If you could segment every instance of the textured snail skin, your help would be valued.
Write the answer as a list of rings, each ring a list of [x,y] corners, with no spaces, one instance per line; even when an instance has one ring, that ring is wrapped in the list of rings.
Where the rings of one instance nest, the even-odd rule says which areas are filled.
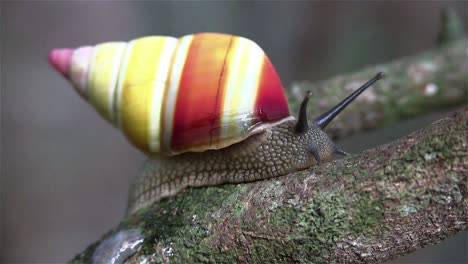
[[[238,183],[266,179],[283,175],[318,164],[311,152],[315,148],[322,162],[331,159],[334,145],[327,135],[318,127],[312,124],[306,133],[300,134],[294,132],[296,120],[291,120],[272,127],[241,142],[223,149],[206,151],[201,153],[186,153],[170,157],[152,157],[144,164],[139,176],[135,180],[130,190],[127,215],[132,214],[140,209],[145,208],[165,197],[172,196],[189,186],[201,186],[216,185],[224,183]]]

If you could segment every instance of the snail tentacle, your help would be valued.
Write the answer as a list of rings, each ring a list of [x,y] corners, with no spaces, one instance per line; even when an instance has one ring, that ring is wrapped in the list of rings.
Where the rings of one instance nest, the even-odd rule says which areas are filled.
[[[384,74],[381,72],[379,72],[371,79],[363,85],[334,107],[321,115],[314,120],[314,123],[323,130],[329,123],[355,99],[365,90],[376,82],[384,77]]]
[[[335,154],[337,154],[345,156],[349,156],[351,154],[347,152],[336,145],[334,145],[333,150]]]
[[[311,95],[311,91],[308,91],[304,97],[303,101],[302,101],[299,113],[298,120],[295,127],[295,133],[300,134],[306,133],[309,129],[308,121],[307,116],[307,107],[309,99]]]

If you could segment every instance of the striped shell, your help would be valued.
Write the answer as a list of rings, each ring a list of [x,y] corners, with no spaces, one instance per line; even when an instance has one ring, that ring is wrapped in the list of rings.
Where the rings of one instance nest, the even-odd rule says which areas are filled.
[[[288,107],[281,82],[272,64],[261,48],[254,42],[245,38],[217,33],[200,33],[179,38],[156,36],[143,37],[129,42],[112,42],[72,49],[55,49],[49,53],[49,62],[70,81],[81,95],[90,102],[103,117],[122,130],[129,140],[137,147],[146,153],[169,155],[190,151],[203,151],[209,149],[218,149],[236,143],[274,123],[290,116]]]

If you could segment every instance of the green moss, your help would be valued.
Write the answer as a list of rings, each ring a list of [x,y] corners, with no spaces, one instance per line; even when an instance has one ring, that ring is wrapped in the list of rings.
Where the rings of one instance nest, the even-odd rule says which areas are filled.
[[[404,162],[399,161],[392,163],[395,165],[394,166],[393,170],[395,175],[395,179],[398,181],[411,181],[413,178],[413,174],[414,168],[412,164],[412,162]]]
[[[383,216],[384,208],[383,203],[372,198],[366,193],[364,193],[354,199],[349,199],[342,196],[337,192],[320,193],[310,202],[308,207],[301,210],[291,206],[284,206],[279,210],[275,210],[268,218],[268,222],[272,225],[281,228],[287,227],[293,224],[293,231],[287,236],[287,240],[292,242],[293,248],[289,248],[288,244],[284,245],[282,250],[295,261],[304,262],[320,263],[325,259],[334,248],[337,240],[346,236],[350,232],[356,235],[366,232],[371,231],[373,227],[379,224],[383,221]],[[262,249],[264,252],[260,255],[267,255],[269,249]],[[355,208],[350,211],[349,208]],[[350,219],[356,219],[351,222]]]
[[[404,174],[408,176],[412,176],[411,171],[415,171],[413,165],[408,161],[413,161],[419,164],[425,164],[437,162],[438,158],[442,156],[446,159],[452,159],[456,154],[452,152],[456,144],[461,144],[455,139],[449,140],[443,139],[444,135],[432,137],[426,141],[420,142],[416,145],[412,147],[411,151],[404,152],[400,158],[396,160],[395,167],[399,168],[402,171],[396,171],[397,173]]]
[[[384,213],[385,207],[382,200],[376,199],[371,198],[368,192],[361,193],[357,202],[355,205],[355,210],[352,216],[353,220],[350,224],[350,228],[352,232],[356,235],[371,230],[375,226],[383,222],[384,218]]]
[[[290,206],[285,206],[282,208],[278,208],[274,210],[269,214],[268,215],[265,211],[263,212],[264,216],[261,216],[267,218],[268,223],[277,228],[286,228],[290,226],[292,222],[294,222],[299,212],[294,207]]]
[[[261,264],[266,263],[291,263],[291,258],[290,260],[289,255],[290,247],[286,246],[276,243],[272,243],[267,240],[260,240],[255,242],[255,243],[252,247],[252,253],[251,257],[248,261],[248,263],[257,263]]]
[[[162,247],[166,247],[172,243],[174,246],[174,255],[183,258],[188,257],[189,251],[192,254],[200,254],[201,258],[209,248],[203,248],[205,244],[201,241],[209,236],[208,227],[196,224],[197,222],[206,223],[215,223],[217,219],[212,219],[210,215],[211,210],[207,210],[206,205],[208,205],[212,208],[220,207],[223,202],[216,198],[224,196],[227,190],[236,187],[228,185],[221,188],[209,188],[209,190],[191,189],[189,194],[186,193],[182,195],[175,201],[162,200],[157,210],[152,209],[147,211],[142,218],[142,227],[145,237],[145,241],[139,254],[150,254],[154,253],[155,244],[159,244]],[[182,240],[184,237],[189,239]],[[180,210],[178,208],[185,208]],[[186,252],[189,248],[191,250]]]
[[[455,126],[448,127],[439,131],[431,131],[435,136],[427,137],[424,141],[420,141],[404,152],[397,158],[393,160],[392,165],[393,169],[387,172],[389,177],[396,177],[396,180],[409,182],[418,181],[421,176],[420,171],[425,169],[420,167],[433,166],[436,164],[440,164],[441,160],[454,160],[457,154],[455,152],[463,143],[465,139],[461,137],[446,137],[447,133],[456,133],[457,130],[466,130],[466,124],[461,123]],[[446,205],[452,202],[459,203],[462,199],[462,194],[459,187],[455,185],[453,179],[448,175],[444,175],[448,177],[439,180],[446,181],[448,183],[438,182],[437,187],[427,186],[414,187],[411,192],[401,192],[398,198],[404,203],[393,209],[395,213],[405,216],[416,213],[425,208],[431,203],[437,203],[442,205]]]
[[[145,239],[146,253],[142,250],[140,254],[147,254],[157,253],[154,247],[156,243],[163,247],[173,244],[174,256],[170,261],[178,263],[185,263],[189,261],[197,260],[203,262],[219,263],[237,259],[236,252],[231,250],[220,255],[219,250],[215,245],[215,238],[211,234],[211,225],[216,225],[223,217],[218,217],[224,213],[221,213],[229,207],[231,211],[235,211],[239,216],[245,211],[245,207],[238,201],[238,193],[242,192],[245,187],[241,185],[228,185],[220,187],[210,187],[208,189],[192,189],[189,194],[185,194],[178,197],[177,202],[162,202],[160,206],[163,211],[159,210],[159,212],[173,212],[165,215],[160,213],[154,219],[153,216],[144,229],[148,231],[148,240]],[[221,197],[227,197],[227,199],[218,199]],[[179,208],[184,208],[184,210],[176,210]]]
[[[283,206],[278,209],[273,211],[268,217],[268,222],[277,228],[293,228],[287,237],[287,240],[293,243],[286,243],[279,250],[294,261],[303,262],[319,263],[323,262],[325,257],[329,255],[336,245],[336,241],[351,234],[358,235],[364,232],[371,232],[373,228],[383,221],[384,206],[382,201],[371,197],[369,193],[363,193],[359,196],[352,199],[344,196],[344,192],[338,190],[334,192],[329,192],[319,193],[313,200],[309,202],[306,208],[299,208],[291,206]],[[261,244],[255,247],[259,256],[269,256],[269,250],[277,251],[273,248],[263,248]],[[271,262],[278,262],[278,259],[270,259]],[[268,243],[269,247],[276,244]],[[349,208],[355,208],[350,211]],[[271,254],[276,256],[279,254]]]
[[[335,241],[343,235],[347,229],[348,225],[348,213],[346,210],[346,200],[339,193],[327,192],[320,195],[313,199],[306,209],[296,216],[295,231],[289,235],[289,239],[295,241],[298,246],[295,252],[291,252],[295,260],[304,261],[319,263],[323,261],[323,257],[328,256],[335,245]]]
[[[223,201],[220,201],[223,206],[227,206],[234,203],[238,199],[239,195],[239,194],[242,190],[243,189],[239,189],[239,192],[235,192],[225,197],[225,199],[220,199]],[[239,185],[239,188],[242,188],[242,185]]]
[[[401,216],[406,216],[410,214],[418,212],[419,208],[416,205],[412,204],[403,204],[405,205],[400,205],[398,208],[399,213],[400,211]]]
[[[231,211],[233,215],[237,216],[235,217],[239,217],[246,211],[246,207],[244,203],[238,203],[233,206]]]

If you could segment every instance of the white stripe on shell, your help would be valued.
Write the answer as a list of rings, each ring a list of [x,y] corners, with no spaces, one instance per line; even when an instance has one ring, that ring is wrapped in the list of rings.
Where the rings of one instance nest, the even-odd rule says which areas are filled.
[[[80,47],[74,50],[72,58],[72,61],[70,69],[71,71],[71,76],[70,76],[75,87],[79,93],[81,95],[85,98],[89,97],[88,96],[87,80],[89,72],[91,60],[91,57],[93,53],[93,47],[89,46],[83,46],[85,47]]]
[[[90,62],[93,50],[93,47],[89,46],[84,46],[78,48],[74,50],[72,57],[71,65],[70,70],[70,78],[76,89],[80,95],[86,98],[88,97],[87,80],[89,72],[90,66]]]
[[[112,63],[111,78],[110,78],[107,90],[108,92],[108,109],[109,117],[111,122],[114,123],[115,118],[114,104],[115,96],[115,92],[117,88],[117,83],[120,66],[122,62],[122,58],[124,54],[126,45],[126,43],[121,42],[123,43],[116,43],[118,46]]]
[[[171,63],[178,41],[176,38],[168,38],[164,45],[161,55],[159,63],[157,66],[155,76],[155,80],[153,88],[153,96],[151,104],[151,112],[149,134],[149,148],[151,153],[160,153],[160,138],[161,128],[160,123],[163,98],[167,86],[168,80],[168,76]]]
[[[238,38],[238,46],[235,50],[235,60],[232,66],[234,70],[230,72],[227,83],[228,87],[223,106],[223,113],[221,138],[231,138],[240,137],[246,133],[256,121],[255,118],[255,103],[257,96],[263,63],[264,57],[264,52],[259,46],[249,40],[242,38]],[[242,64],[242,58],[247,58],[248,63]]]
[[[250,114],[255,114],[255,104],[259,88],[260,81],[264,59],[264,53],[262,49],[256,44],[249,40],[245,40],[250,42],[247,46],[247,53],[246,55],[249,61],[243,75],[242,81],[240,85],[240,93],[241,97],[239,111],[243,111]],[[254,120],[255,116],[248,116],[249,119],[242,123],[250,128]],[[242,115],[242,112],[238,113]]]
[[[122,122],[121,105],[122,99],[123,87],[125,80],[126,71],[131,55],[135,41],[134,39],[125,45],[127,46],[125,51],[124,60],[123,60],[120,68],[117,86],[116,102],[114,107],[113,108],[115,115],[112,116],[116,119],[111,120],[118,128],[122,128]]]
[[[98,50],[96,46],[93,46],[90,54],[90,58],[88,66],[88,70],[86,76],[86,83],[85,87],[86,93],[86,98],[88,98],[88,100],[91,100],[89,93],[89,92],[92,88],[91,83],[93,72],[93,68],[95,67],[95,63],[98,52]]]
[[[172,65],[172,69],[170,78],[169,87],[165,104],[166,108],[165,109],[164,127],[163,136],[163,151],[171,151],[172,130],[173,126],[177,95],[178,95],[179,85],[182,73],[184,68],[185,62],[191,42],[193,38],[193,35],[181,37],[179,46],[174,55],[175,57]]]
[[[235,104],[233,103],[237,100],[233,100],[236,96],[236,90],[239,84],[238,81],[241,59],[242,61],[242,53],[246,46],[246,42],[241,39],[237,39],[237,44],[232,48],[230,52],[234,52],[236,53],[228,56],[235,58],[230,62],[229,69],[229,73],[227,77],[225,92],[225,95],[223,99],[223,105],[221,123],[221,132],[220,139],[230,138],[233,130],[238,130],[232,127],[232,120],[236,113]]]

